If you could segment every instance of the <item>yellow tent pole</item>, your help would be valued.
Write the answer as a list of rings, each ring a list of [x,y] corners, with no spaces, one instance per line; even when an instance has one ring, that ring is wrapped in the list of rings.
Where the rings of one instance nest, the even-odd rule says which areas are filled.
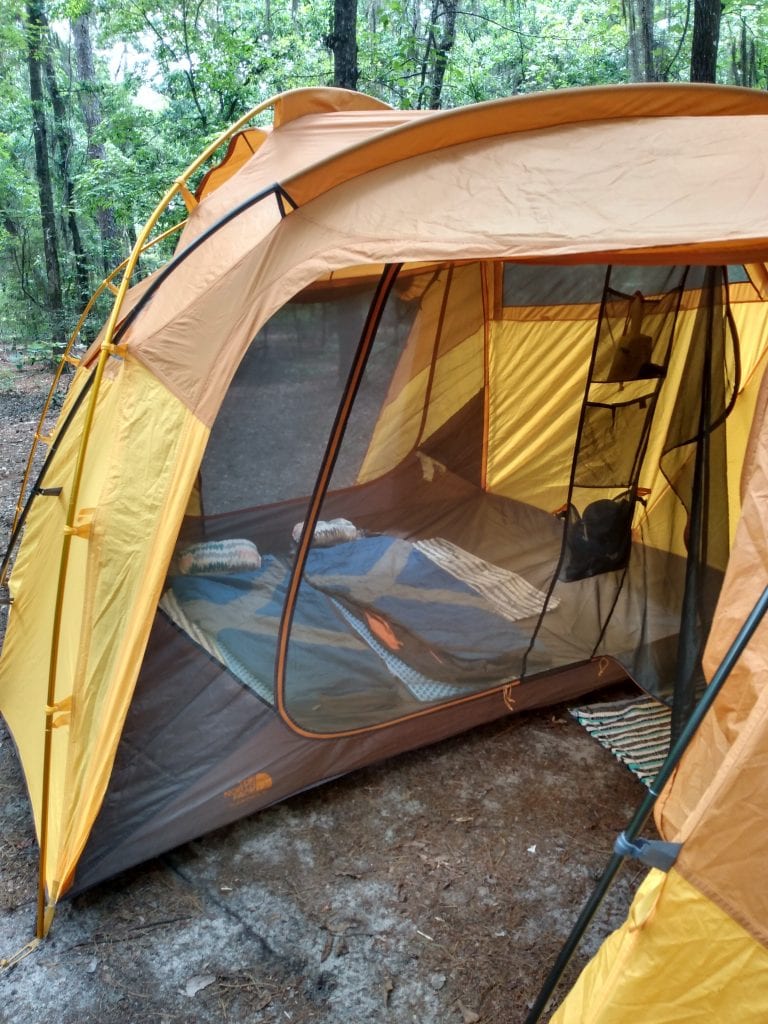
[[[107,322],[86,410],[69,501],[60,561],[53,620],[46,708],[40,822],[40,846],[36,930],[37,938],[45,938],[49,929],[58,892],[52,890],[50,904],[46,903],[46,866],[48,853],[50,801],[50,774],[52,755],[52,727],[55,703],[58,661],[65,587],[72,537],[72,529],[76,514],[85,461],[101,382],[106,364],[113,351],[112,340],[121,308],[137,263],[151,232],[159,218],[177,194],[188,197],[187,181],[216,151],[227,140],[257,114],[275,105],[284,92],[255,107],[223,133],[174,181],[143,227],[129,257]]]
[[[64,593],[72,538],[71,528],[74,521],[88,442],[91,430],[99,388],[105,366],[110,354],[110,345],[106,340],[102,345],[82,432],[68,508],[60,561],[52,632],[45,720],[40,828],[40,849],[36,930],[36,938],[45,938],[50,926],[57,893],[53,892],[51,905],[46,907],[46,889],[45,880],[49,832],[50,788],[50,770],[52,754],[52,736],[58,661]],[[116,318],[110,318],[112,329]]]

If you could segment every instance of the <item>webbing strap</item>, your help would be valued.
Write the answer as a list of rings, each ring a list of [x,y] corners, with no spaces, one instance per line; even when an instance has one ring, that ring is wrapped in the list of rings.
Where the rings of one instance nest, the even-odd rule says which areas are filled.
[[[84,508],[79,511],[75,523],[71,526],[64,526],[63,531],[65,535],[87,539],[90,535],[93,521],[94,512],[94,508]]]
[[[115,343],[103,342],[100,349],[109,353],[109,354],[120,358],[124,358],[128,349],[127,343]]]

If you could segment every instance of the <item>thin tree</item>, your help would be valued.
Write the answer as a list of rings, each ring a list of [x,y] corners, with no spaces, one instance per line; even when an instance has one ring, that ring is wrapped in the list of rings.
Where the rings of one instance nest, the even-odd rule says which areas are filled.
[[[740,29],[740,37],[738,41],[734,39],[731,42],[731,81],[736,84],[751,88],[757,87],[756,43],[754,38],[748,33],[746,24],[742,23]]]
[[[455,41],[458,0],[442,0],[444,19],[439,39],[433,39],[433,50],[434,54],[432,80],[429,101],[429,109],[440,109],[442,91],[449,55]]]
[[[87,135],[87,158],[91,164],[102,164],[105,158],[105,148],[98,135],[102,122],[102,112],[97,83],[90,31],[90,12],[84,12],[73,22],[73,34],[77,72],[79,83],[79,98]],[[96,219],[101,240],[101,258],[105,276],[110,272],[116,260],[116,239],[118,233],[114,213],[110,208],[100,205],[96,211]]]
[[[359,75],[357,33],[357,0],[334,0],[333,16],[330,31],[323,42],[332,51],[334,59],[334,77],[333,84],[337,87],[356,90]]]
[[[691,58],[691,70],[690,77],[692,82],[708,82],[712,83],[716,82],[717,58],[722,10],[721,0],[694,0],[694,13]]]
[[[35,168],[40,206],[47,285],[46,303],[53,322],[53,341],[63,345],[65,341],[64,328],[64,317],[57,233],[48,146],[48,137],[43,88],[42,36],[45,30],[45,18],[42,6],[37,0],[26,0],[26,24],[27,62],[29,78],[35,158]]]
[[[75,279],[81,310],[86,305],[90,296],[88,262],[80,234],[75,205],[75,188],[70,169],[70,161],[73,148],[73,139],[65,103],[58,85],[53,58],[53,41],[48,25],[41,39],[41,47],[43,51],[43,64],[47,88],[53,111],[53,125],[55,144],[56,168],[63,192],[66,224],[70,235],[75,264]]]
[[[630,76],[632,81],[655,81],[658,77],[654,57],[654,21],[655,17],[654,0],[626,0],[625,14],[628,30]]]

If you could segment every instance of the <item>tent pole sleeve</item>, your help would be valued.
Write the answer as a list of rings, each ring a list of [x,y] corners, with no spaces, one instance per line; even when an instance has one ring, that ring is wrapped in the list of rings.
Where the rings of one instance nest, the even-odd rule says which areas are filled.
[[[695,733],[730,674],[735,664],[768,610],[768,586],[766,586],[727,652],[679,736],[675,741],[666,759],[648,792],[640,803],[630,823],[622,834],[625,841],[632,843],[638,836],[650,816],[657,798],[676,768]],[[614,853],[605,868],[591,896],[585,905],[543,985],[523,1024],[536,1024],[545,1010],[555,989],[580,941],[625,859],[624,854]]]

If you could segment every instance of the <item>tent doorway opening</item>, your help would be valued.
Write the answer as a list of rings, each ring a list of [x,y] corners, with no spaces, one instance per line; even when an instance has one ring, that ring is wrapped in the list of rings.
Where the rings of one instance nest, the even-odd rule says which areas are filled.
[[[610,656],[651,693],[667,698],[676,677],[680,630],[694,649],[706,635],[729,548],[726,419],[739,385],[739,349],[725,269],[677,267],[532,266],[468,263],[398,269],[382,295],[382,280],[372,267],[312,286],[287,305],[262,328],[240,365],[213,430],[199,481],[199,513],[186,518],[161,609],[263,700],[273,701],[301,731],[325,735],[367,729],[574,664]],[[233,561],[220,573],[204,571],[206,558],[230,547]],[[686,683],[693,691],[699,681],[692,666]]]

